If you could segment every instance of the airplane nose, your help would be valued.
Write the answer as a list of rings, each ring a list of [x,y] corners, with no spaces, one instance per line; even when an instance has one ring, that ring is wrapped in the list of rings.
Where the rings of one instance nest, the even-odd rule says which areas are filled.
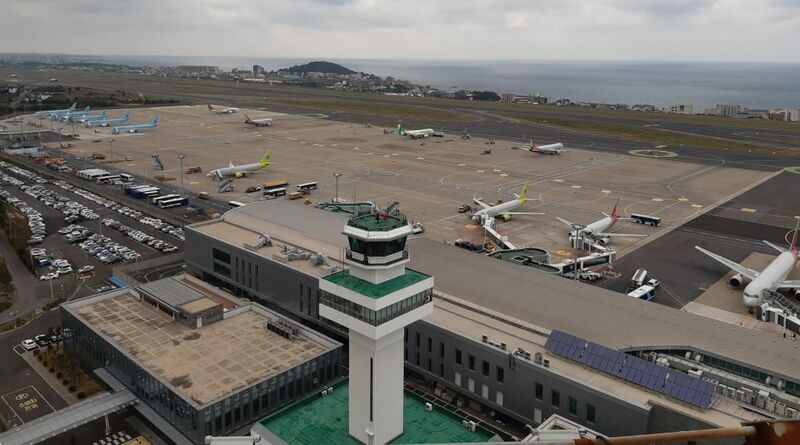
[[[746,292],[744,293],[743,294],[743,301],[746,306],[751,307],[756,307],[761,305],[762,299],[760,296],[752,294]]]

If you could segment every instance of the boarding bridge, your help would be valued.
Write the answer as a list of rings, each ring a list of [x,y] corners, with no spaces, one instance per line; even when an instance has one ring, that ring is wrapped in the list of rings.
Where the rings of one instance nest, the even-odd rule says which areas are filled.
[[[218,189],[219,192],[222,193],[230,192],[234,191],[234,180],[232,179],[228,179],[221,184]]]
[[[496,244],[497,244],[500,250],[513,250],[518,248],[512,244],[508,241],[508,237],[502,235],[497,232],[494,228],[494,218],[487,218],[487,219],[483,226],[486,236]]]
[[[153,154],[152,157],[154,164],[154,169],[157,170],[164,170],[163,164],[162,163],[158,154]]]

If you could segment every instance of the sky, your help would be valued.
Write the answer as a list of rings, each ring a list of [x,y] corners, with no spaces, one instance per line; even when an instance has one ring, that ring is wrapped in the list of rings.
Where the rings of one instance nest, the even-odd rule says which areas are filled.
[[[0,52],[31,52],[108,55],[164,55],[354,59],[478,59],[643,60],[800,62],[800,52],[796,44],[800,31],[800,0],[366,0],[2,0],[0,19]]]

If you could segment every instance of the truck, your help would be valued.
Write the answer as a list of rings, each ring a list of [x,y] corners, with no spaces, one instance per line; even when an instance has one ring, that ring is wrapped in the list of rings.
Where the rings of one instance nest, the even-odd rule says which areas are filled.
[[[293,192],[289,194],[289,199],[292,200],[300,199],[304,197],[305,195],[306,194],[300,191],[296,191],[298,192]]]
[[[194,167],[189,167],[185,169],[185,174],[191,174],[198,173],[202,172],[202,168],[198,166]]]
[[[106,156],[102,153],[96,152],[91,154],[91,159],[96,160],[102,160],[106,158]]]
[[[208,200],[210,196],[208,192],[199,192],[197,196],[199,198],[197,199]]]
[[[658,280],[648,275],[647,270],[641,268],[636,270],[629,284],[626,292],[630,293],[633,290],[641,287],[646,285],[650,286],[654,289],[659,287],[660,283]]]
[[[642,300],[649,301],[653,299],[655,295],[655,287],[648,285],[643,285],[627,293],[628,297],[636,298]]]

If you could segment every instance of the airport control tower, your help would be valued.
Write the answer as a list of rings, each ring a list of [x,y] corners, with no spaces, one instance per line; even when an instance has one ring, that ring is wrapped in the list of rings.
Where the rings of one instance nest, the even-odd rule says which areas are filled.
[[[410,257],[404,246],[412,229],[404,215],[374,212],[353,216],[347,223],[343,232],[350,240],[345,259],[350,268],[320,279],[320,299],[319,314],[329,320],[344,326],[349,329],[349,435],[367,445],[383,445],[403,434],[403,409],[404,327],[432,313],[432,277],[405,267]]]

